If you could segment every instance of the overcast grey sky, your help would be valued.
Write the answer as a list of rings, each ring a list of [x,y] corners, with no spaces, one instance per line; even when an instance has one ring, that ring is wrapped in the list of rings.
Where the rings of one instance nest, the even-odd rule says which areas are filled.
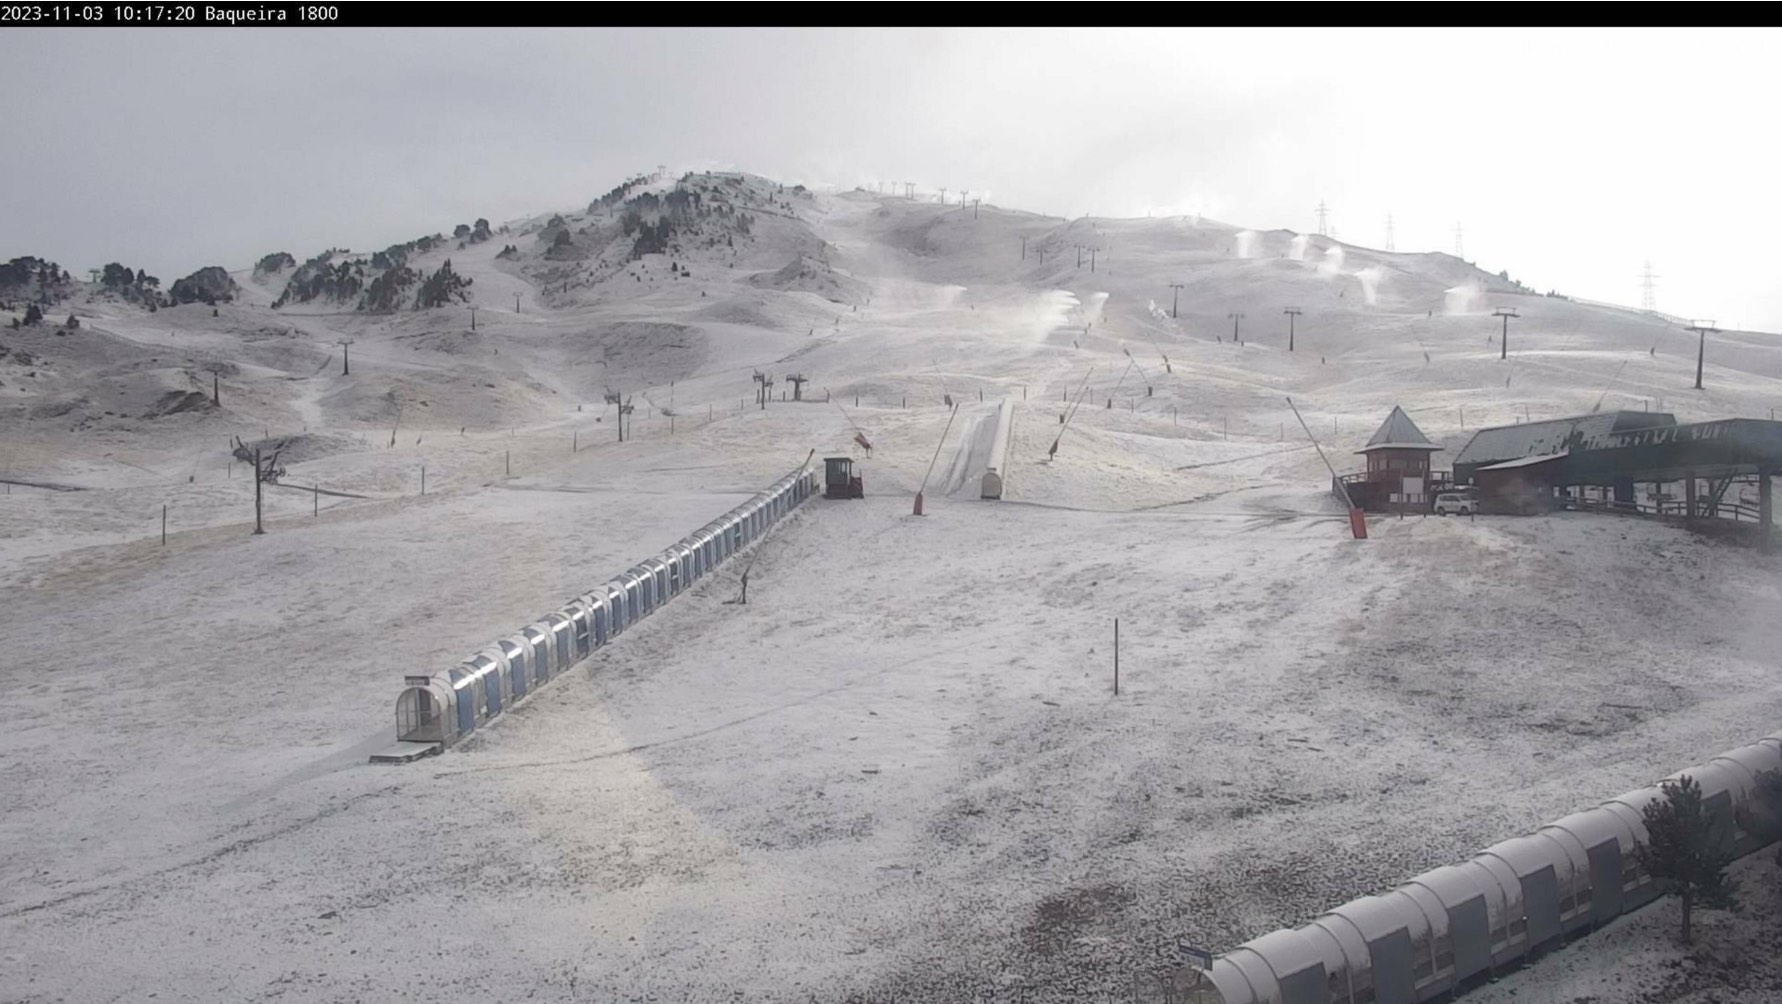
[[[1065,215],[1201,212],[1238,225],[1314,232],[1321,198],[1343,240],[1381,247],[1387,213],[1395,216],[1398,250],[1453,250],[1455,223],[1463,224],[1466,257],[1543,289],[1637,305],[1643,259],[1659,271],[1658,307],[1672,313],[1782,331],[1782,293],[1766,255],[1778,226],[1775,31],[663,30],[291,30],[248,29],[0,31],[6,148],[0,192],[0,258],[38,253],[78,270],[117,260],[170,280],[206,263],[242,268],[263,252],[286,249],[301,259],[329,246],[376,248],[483,216],[495,221],[580,205],[638,170],[735,167],[783,179],[845,187],[888,179],[974,191],[1001,205]]]

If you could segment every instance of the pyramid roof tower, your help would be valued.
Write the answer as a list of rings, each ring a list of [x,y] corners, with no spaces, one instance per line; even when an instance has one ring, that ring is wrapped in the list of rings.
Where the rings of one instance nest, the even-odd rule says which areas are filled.
[[[1368,442],[1365,448],[1356,452],[1364,454],[1377,450],[1394,449],[1424,450],[1435,452],[1443,449],[1430,442],[1404,411],[1395,405],[1390,414]]]

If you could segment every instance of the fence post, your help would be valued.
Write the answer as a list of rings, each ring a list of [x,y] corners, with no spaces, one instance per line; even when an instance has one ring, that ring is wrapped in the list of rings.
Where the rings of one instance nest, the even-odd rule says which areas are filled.
[[[161,517],[161,546],[165,547],[166,541],[167,505],[163,503]]]

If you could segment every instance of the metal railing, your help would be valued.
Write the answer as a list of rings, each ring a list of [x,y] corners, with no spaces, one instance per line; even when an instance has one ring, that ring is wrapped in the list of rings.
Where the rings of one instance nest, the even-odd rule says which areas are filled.
[[[1688,500],[1660,500],[1656,502],[1626,502],[1561,496],[1555,499],[1557,503],[1582,511],[1616,512],[1633,515],[1643,515],[1669,519],[1690,519]],[[1696,501],[1694,519],[1719,519],[1736,522],[1762,523],[1761,508],[1737,502],[1715,501],[1703,498]]]

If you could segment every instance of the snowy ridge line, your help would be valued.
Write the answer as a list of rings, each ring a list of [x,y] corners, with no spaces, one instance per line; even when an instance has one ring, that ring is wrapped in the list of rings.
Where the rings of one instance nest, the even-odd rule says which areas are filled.
[[[1214,958],[1207,972],[1220,1004],[1412,1004],[1459,995],[1573,937],[1581,936],[1660,897],[1665,889],[1638,865],[1635,850],[1647,842],[1642,810],[1665,796],[1655,783],[1487,848],[1464,863],[1433,869],[1381,895],[1361,897],[1319,916],[1299,928],[1275,930]],[[1733,853],[1740,858],[1763,848],[1764,839],[1745,830],[1742,820],[1760,773],[1782,769],[1782,731],[1661,780],[1690,776],[1701,785],[1704,809],[1733,836]]]
[[[550,681],[590,657],[592,653],[757,540],[817,491],[817,480],[807,458],[804,465],[674,545],[447,670],[407,677],[396,707],[398,743],[431,744],[436,752],[459,742]]]

